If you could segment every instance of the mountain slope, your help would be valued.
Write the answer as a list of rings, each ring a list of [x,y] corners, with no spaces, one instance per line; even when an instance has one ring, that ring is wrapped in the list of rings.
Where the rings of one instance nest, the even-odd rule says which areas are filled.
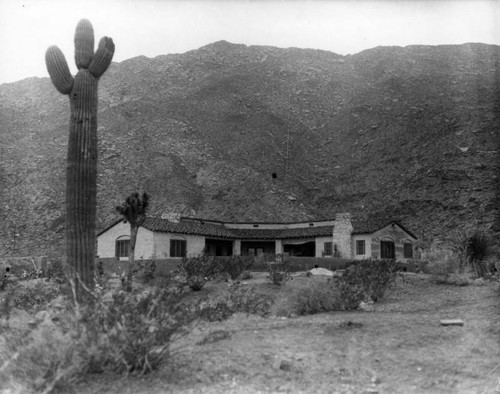
[[[102,227],[115,217],[113,209],[130,192],[140,189],[152,194],[152,214],[159,215],[168,211],[195,211],[197,216],[227,220],[288,221],[332,217],[336,211],[349,211],[361,216],[388,215],[396,216],[426,240],[458,226],[492,226],[498,213],[498,139],[500,98],[499,47],[480,44],[445,46],[378,47],[349,57],[323,51],[238,45],[221,41],[181,55],[167,55],[151,59],[140,57],[112,65],[99,84],[99,127],[98,226]],[[0,250],[13,254],[13,231],[17,232],[15,253],[59,251],[63,243],[65,163],[69,108],[67,98],[57,93],[47,78],[34,78],[0,86],[0,183],[0,216],[6,225],[2,228]]]

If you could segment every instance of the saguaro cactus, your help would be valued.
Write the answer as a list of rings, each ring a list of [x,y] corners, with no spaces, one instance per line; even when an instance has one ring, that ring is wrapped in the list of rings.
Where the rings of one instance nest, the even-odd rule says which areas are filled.
[[[92,24],[83,18],[77,25],[75,35],[75,61],[78,71],[74,79],[70,73],[68,65],[62,52],[56,45],[48,48],[45,59],[50,78],[57,90],[61,93],[69,96],[70,104],[70,121],[67,162],[66,206],[67,263],[70,268],[70,278],[75,285],[77,301],[81,299],[81,282],[91,290],[94,286],[94,277],[93,272],[96,234],[95,230],[97,175],[97,120],[98,80],[110,65],[115,49],[112,39],[104,36],[100,41],[97,50],[94,54],[94,34]]]

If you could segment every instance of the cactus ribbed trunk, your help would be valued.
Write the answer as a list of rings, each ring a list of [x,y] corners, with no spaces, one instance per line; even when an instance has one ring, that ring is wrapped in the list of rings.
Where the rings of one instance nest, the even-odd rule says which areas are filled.
[[[67,163],[66,213],[67,251],[68,262],[72,262],[73,267],[87,287],[93,288],[93,264],[95,253],[95,230],[97,182],[97,98],[98,86],[97,79],[92,76],[88,70],[80,70],[76,77],[70,96],[70,105],[71,111]]]
[[[70,128],[68,145],[67,168],[66,209],[67,261],[69,278],[74,286],[76,301],[82,300],[82,284],[90,290],[94,287],[95,226],[97,185],[97,122],[98,80],[110,65],[114,52],[114,43],[108,36],[101,39],[98,49],[94,54],[94,35],[91,23],[82,19],[77,26],[75,36],[75,62],[78,68],[78,72],[74,79],[70,74],[68,65],[60,49],[54,46],[47,49],[46,56],[47,68],[53,84],[60,93],[69,95],[70,105]]]

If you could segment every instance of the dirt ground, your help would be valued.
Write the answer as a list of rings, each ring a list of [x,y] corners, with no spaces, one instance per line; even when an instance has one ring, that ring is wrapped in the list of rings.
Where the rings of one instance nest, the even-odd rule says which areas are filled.
[[[500,390],[500,294],[497,281],[463,287],[433,284],[426,275],[408,274],[405,283],[400,282],[379,302],[373,305],[373,311],[336,312],[290,318],[278,317],[263,318],[238,314],[224,322],[199,324],[189,335],[176,339],[172,345],[172,362],[159,371],[141,378],[119,378],[109,375],[91,375],[76,387],[77,393],[280,393],[479,393],[493,393]],[[244,286],[258,286],[260,291],[277,292],[282,298],[307,278],[297,278],[282,288],[268,284],[260,278],[247,282]],[[199,293],[206,297],[220,290],[226,283],[210,284]],[[464,320],[464,326],[440,326],[440,319],[453,319]]]

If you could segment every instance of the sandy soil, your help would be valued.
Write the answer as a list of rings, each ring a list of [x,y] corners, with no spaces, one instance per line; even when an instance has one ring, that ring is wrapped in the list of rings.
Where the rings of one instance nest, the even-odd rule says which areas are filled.
[[[224,322],[199,324],[189,335],[177,339],[172,345],[172,363],[153,374],[140,378],[119,378],[109,375],[93,375],[77,386],[76,392],[81,393],[266,393],[364,393],[491,393],[500,388],[500,323],[498,282],[486,282],[482,285],[459,287],[433,284],[426,275],[407,275],[406,283],[399,283],[381,302],[374,304],[373,311],[340,312],[288,318],[278,317],[263,318],[239,314]],[[272,286],[258,278],[245,286],[260,286],[259,291],[276,292],[283,297],[295,285],[306,278],[295,278],[295,284],[282,288]],[[457,318],[464,320],[464,327],[442,327],[440,319]],[[207,285],[205,297],[228,284],[221,283]]]

